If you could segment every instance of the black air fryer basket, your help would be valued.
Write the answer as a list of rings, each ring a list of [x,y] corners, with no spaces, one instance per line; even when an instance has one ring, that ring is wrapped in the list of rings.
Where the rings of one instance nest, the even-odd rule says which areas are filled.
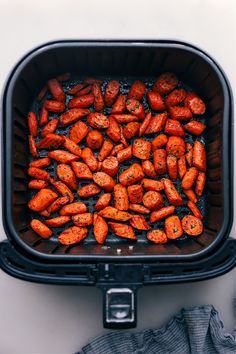
[[[1,267],[6,272],[21,279],[45,283],[75,285],[96,285],[104,290],[104,326],[114,328],[134,327],[136,323],[136,289],[143,285],[190,281],[210,278],[229,271],[236,263],[236,242],[228,237],[231,229],[233,214],[233,168],[232,164],[233,140],[233,112],[231,91],[224,73],[211,57],[199,49],[188,44],[172,41],[61,41],[40,46],[29,53],[14,67],[4,89],[2,107],[2,123],[3,127],[2,146],[2,173],[3,221],[8,240],[1,243],[0,248]],[[174,71],[180,79],[196,90],[207,104],[206,121],[207,127],[205,137],[208,170],[207,174],[206,197],[202,201],[202,210],[204,214],[204,233],[197,238],[188,238],[162,245],[150,245],[140,233],[139,242],[131,245],[127,240],[117,239],[110,233],[105,245],[97,245],[91,234],[82,244],[69,246],[60,245],[55,237],[44,241],[29,228],[31,213],[27,206],[29,196],[27,186],[28,181],[27,170],[29,155],[28,149],[27,114],[32,106],[36,109],[35,98],[47,80],[65,72],[70,72],[78,77],[93,76],[105,79],[120,79],[125,93],[133,80],[142,78],[148,87],[154,78],[164,71]]]

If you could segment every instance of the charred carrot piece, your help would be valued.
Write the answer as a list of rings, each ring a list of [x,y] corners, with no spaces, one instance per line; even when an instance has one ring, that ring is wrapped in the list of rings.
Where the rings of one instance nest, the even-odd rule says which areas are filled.
[[[196,193],[198,196],[202,196],[206,180],[206,175],[205,173],[200,171],[198,174],[198,176],[196,180],[196,185],[195,189]]]
[[[138,119],[138,117],[132,114],[112,114],[112,117],[115,118],[117,122],[123,124],[137,121]]]
[[[101,192],[101,188],[95,184],[89,184],[82,187],[78,190],[78,195],[83,198],[87,198],[98,194]]]
[[[45,220],[45,224],[48,226],[53,227],[60,227],[66,224],[66,223],[70,222],[71,219],[70,216],[57,216],[57,217]]]
[[[47,239],[52,236],[52,232],[45,224],[40,221],[36,219],[33,219],[30,224],[31,228],[41,237],[45,239]]]
[[[68,151],[74,155],[78,156],[79,158],[81,155],[81,150],[80,146],[79,146],[73,141],[65,136],[64,139],[64,145],[63,143],[64,148],[68,150]]]
[[[117,122],[113,116],[110,116],[109,119],[109,126],[106,130],[106,132],[107,136],[115,142],[119,142],[121,138],[121,132],[119,124]]]
[[[82,150],[82,152],[81,157],[83,161],[87,164],[91,171],[96,171],[98,166],[98,162],[93,152],[90,148],[86,147]]]
[[[154,243],[159,244],[164,244],[168,242],[168,239],[164,231],[157,229],[158,230],[153,230],[149,232],[148,231],[147,238],[148,240]]]
[[[43,86],[39,93],[37,97],[37,100],[40,101],[44,98],[47,93],[48,88],[47,88],[46,84],[45,86]]]
[[[98,172],[93,174],[93,179],[96,184],[106,191],[108,191],[108,192],[113,190],[115,185],[115,182],[112,177],[104,172]]]
[[[73,125],[70,129],[69,134],[69,138],[77,144],[81,142],[86,136],[88,134],[89,130],[88,126],[83,122],[81,121],[79,121]]]
[[[151,144],[149,141],[139,138],[141,139],[135,139],[133,143],[133,155],[137,158],[144,160],[148,160],[150,158],[151,148]]]
[[[45,104],[44,104],[41,109],[40,111],[39,118],[39,126],[41,127],[47,124],[49,119],[49,117],[48,119],[49,115],[48,111],[45,106]]]
[[[49,173],[41,169],[34,167],[29,167],[28,170],[28,174],[29,176],[34,178],[36,179],[40,179],[46,181],[48,181],[50,177]]]
[[[103,142],[103,136],[101,132],[97,130],[93,130],[89,132],[86,138],[86,142],[87,146],[93,150],[97,150],[98,149],[102,146]]]
[[[61,208],[59,212],[61,216],[69,215],[73,215],[82,214],[86,213],[87,209],[86,205],[82,202],[76,202],[69,204],[65,205]]]
[[[92,87],[92,85],[89,85],[85,87],[75,93],[75,97],[78,97],[86,95],[90,93],[91,93]]]
[[[166,159],[166,150],[162,149],[156,149],[153,153],[153,161],[155,170],[158,175],[160,175],[166,173],[167,168]]]
[[[188,123],[184,125],[184,130],[185,130],[190,133],[197,136],[200,136],[206,128],[206,125],[200,122],[193,120]]]
[[[189,108],[180,106],[175,106],[173,107],[169,107],[169,112],[172,119],[176,120],[185,121],[189,121],[192,117],[192,113]]]
[[[117,174],[119,166],[118,159],[116,157],[110,156],[111,157],[107,157],[102,163],[102,168],[103,172],[104,172],[109,175],[113,177]]]
[[[125,187],[120,184],[116,184],[114,188],[114,205],[116,209],[120,210],[125,211],[129,209],[129,200],[127,191],[126,187]]]
[[[129,201],[133,204],[137,204],[142,202],[143,196],[143,190],[141,185],[130,185],[132,186],[128,186],[127,192],[128,190],[128,195]]]
[[[72,217],[72,220],[74,224],[74,225],[82,227],[88,226],[93,224],[93,214],[91,213],[84,213],[82,214],[73,215]]]
[[[128,147],[128,144],[123,132],[123,128],[121,125],[120,129],[121,137],[120,142],[125,146],[123,147]]]
[[[126,139],[130,139],[132,138],[138,133],[139,129],[140,126],[138,122],[131,122],[129,123],[125,126],[123,128],[123,134]]]
[[[152,143],[152,149],[153,153],[156,149],[159,149],[165,146],[168,140],[167,136],[164,134],[160,134],[155,138],[153,139],[151,145]]]
[[[109,206],[108,206],[100,211],[99,211],[98,215],[99,215],[105,218],[112,219],[119,221],[123,221],[124,222],[130,219],[131,219],[132,215],[129,213],[125,211],[121,211],[113,207]]]
[[[204,145],[199,141],[195,141],[194,143],[193,150],[193,165],[199,169],[200,170],[204,172],[206,171],[206,153]]]
[[[167,97],[165,101],[167,107],[173,106],[177,106],[178,105],[182,102],[183,102],[186,96],[186,91],[183,89],[176,89],[170,93]]]
[[[71,191],[68,187],[67,185],[60,181],[53,181],[52,184],[55,189],[63,196],[65,196],[69,197],[70,204],[71,203],[72,203],[74,199],[73,193]]]
[[[80,119],[90,114],[90,110],[81,108],[72,108],[74,109],[70,109],[66,112],[60,115],[60,123],[62,126],[66,126],[70,124],[74,123]]]
[[[191,144],[187,143],[186,144],[186,155],[185,153],[186,160],[189,166],[191,167],[192,165],[193,154],[193,150]]]
[[[37,194],[29,201],[28,205],[31,210],[38,212],[45,210],[57,197],[58,196],[57,193],[56,193],[50,189],[46,188],[42,188],[44,189],[39,190]]]
[[[92,86],[92,92],[94,96],[94,106],[96,111],[100,111],[104,109],[105,105],[101,89],[101,85],[97,83],[94,83]]]
[[[173,182],[166,178],[163,178],[162,181],[164,185],[164,190],[167,197],[171,205],[178,206],[183,204],[183,201],[181,197],[175,187],[173,183]]]
[[[53,213],[57,211],[62,207],[69,202],[69,197],[67,196],[62,196],[64,197],[60,197],[55,200],[47,209],[47,210],[49,214]]]
[[[180,137],[176,136],[170,136],[168,139],[166,146],[166,150],[168,155],[173,155],[177,157],[178,158],[184,155],[185,153],[185,144],[184,140]]]
[[[145,93],[146,89],[145,84],[141,81],[138,80],[134,82],[131,87],[128,94],[128,98],[133,98],[139,100],[141,100],[143,97]]]
[[[44,180],[38,179],[35,179],[31,180],[28,184],[28,188],[31,189],[39,189],[46,188],[48,186],[48,182]]]
[[[74,98],[69,101],[68,106],[69,109],[76,108],[87,108],[91,107],[94,102],[94,95],[92,94],[88,94],[86,95],[85,95],[77,97]]]
[[[60,102],[64,102],[66,97],[62,87],[60,83],[57,79],[52,79],[47,82],[48,88],[55,100]]]
[[[143,178],[141,182],[142,185],[144,189],[152,191],[160,191],[164,189],[164,185],[162,181],[158,181],[150,179],[144,178]]]
[[[105,193],[101,195],[98,199],[94,207],[95,210],[98,211],[102,210],[103,209],[109,205],[111,200],[112,195],[109,193]]]
[[[119,181],[122,185],[127,186],[134,184],[140,180],[145,176],[141,167],[138,163],[135,163],[121,173],[119,177]]]
[[[37,147],[36,146],[35,141],[33,136],[29,135],[28,140],[29,138],[29,149],[31,156],[35,158],[38,157]]]
[[[119,95],[116,100],[112,108],[111,113],[112,114],[121,114],[125,112],[126,104],[126,96],[124,95]]]
[[[194,167],[190,167],[188,171],[185,174],[182,181],[181,187],[184,189],[191,189],[198,175],[198,170]]]
[[[47,167],[51,164],[51,160],[47,157],[43,158],[42,158],[32,161],[29,165],[29,167],[35,167],[40,168]]]
[[[126,148],[121,150],[122,151],[118,151],[117,155],[117,159],[119,163],[120,163],[127,160],[131,159],[133,155],[133,151],[132,146],[130,146]]]
[[[41,132],[41,136],[44,137],[49,134],[52,133],[54,133],[57,128],[58,124],[58,120],[59,119],[55,118],[51,120],[50,120],[45,126],[42,130]]]
[[[29,132],[32,137],[35,137],[37,135],[38,131],[38,127],[37,118],[35,113],[31,111],[31,112],[28,113],[28,124]]]
[[[84,79],[84,84],[91,85],[95,84],[96,83],[100,85],[102,85],[103,81],[99,79],[91,77],[87,77],[89,78]]]
[[[159,132],[163,130],[168,116],[166,112],[158,114],[153,117],[152,118],[144,133],[145,134],[151,134]]]
[[[129,206],[129,210],[133,211],[137,213],[144,214],[149,214],[150,212],[150,210],[142,205],[138,204],[130,204]]]
[[[139,215],[133,215],[131,219],[130,218],[130,223],[133,228],[140,230],[150,230],[151,227],[150,226],[147,222],[145,218],[143,217],[145,216]]]
[[[57,101],[51,100],[47,100],[44,102],[44,106],[46,110],[51,112],[60,113],[64,111],[66,107],[65,108],[65,104],[66,103]]]
[[[148,112],[145,118],[142,123],[139,127],[139,134],[140,138],[142,136],[149,125],[152,119],[152,115],[151,112]]]
[[[114,147],[112,150],[110,154],[110,156],[114,156],[118,154],[120,151],[124,150],[124,148],[123,144],[119,144],[115,146]]]
[[[167,158],[167,171],[170,178],[175,181],[177,179],[178,173],[178,167],[177,160],[176,156],[170,155],[168,155]]]
[[[126,102],[126,108],[129,112],[129,113],[133,114],[138,117],[138,118],[142,120],[145,116],[145,112],[144,107],[138,100],[133,98],[129,98]]]
[[[113,229],[112,230],[115,234],[115,235],[120,237],[129,239],[133,240],[137,240],[136,234],[135,236],[132,226],[131,228],[131,226],[119,223],[109,222],[109,226]]]
[[[194,203],[195,203],[197,202],[197,198],[193,190],[191,189],[183,189],[183,192],[189,199],[191,201]]]
[[[98,214],[95,219],[94,217],[93,230],[94,236],[98,244],[104,244],[106,238],[108,233],[108,225],[104,219],[100,216]]]
[[[190,215],[187,215],[183,217],[182,222],[182,226],[185,233],[191,236],[196,236],[200,235],[203,231],[203,226],[202,221],[198,218],[194,216]]]
[[[82,240],[86,238],[88,232],[87,228],[83,227],[80,227],[74,226],[65,230],[59,235],[58,240],[61,244],[65,245],[69,245],[78,243],[82,241]]]
[[[89,168],[85,163],[75,161],[71,163],[72,167],[73,170],[77,178],[81,179],[90,180],[93,178],[92,172],[91,172]]]
[[[40,149],[56,149],[61,145],[62,145],[64,141],[64,137],[60,135],[55,134],[51,133],[53,134],[48,134],[37,144],[37,148]]]
[[[118,81],[114,80],[110,80],[112,81],[108,82],[105,92],[104,98],[105,100],[106,105],[109,107],[111,107],[117,98],[119,94],[120,85]]]
[[[181,156],[178,160],[178,173],[180,178],[182,179],[185,174],[187,170],[186,163],[185,155]]]
[[[143,202],[144,206],[150,210],[157,210],[161,209],[164,205],[164,201],[162,196],[159,192],[153,191],[149,191],[145,193],[143,197]]]
[[[147,93],[147,98],[150,106],[152,110],[157,111],[161,111],[165,110],[165,104],[163,99],[160,94],[160,93],[153,91],[151,91]]]
[[[104,140],[103,144],[100,151],[99,151],[98,155],[98,159],[99,161],[103,161],[106,157],[108,157],[112,150],[113,149],[113,145],[111,141],[109,140]]]
[[[167,72],[162,74],[161,74],[154,83],[153,87],[153,91],[159,92],[161,95],[165,95],[172,91],[178,84],[178,79],[174,73]]]
[[[76,190],[77,188],[77,182],[76,177],[73,171],[69,165],[62,163],[57,165],[57,174],[60,180],[64,183],[72,190]]]
[[[168,217],[165,221],[165,230],[166,234],[169,239],[175,239],[180,237],[183,235],[183,231],[180,219],[179,218],[177,215],[175,215]]]
[[[192,92],[188,92],[187,96],[184,101],[185,106],[189,108],[193,114],[200,115],[204,114],[206,109],[206,107],[204,103],[196,94]]]
[[[187,205],[194,215],[196,217],[201,220],[202,218],[203,220],[203,217],[200,211],[197,207],[196,204],[191,201],[190,200],[187,204]]]
[[[168,207],[164,207],[157,211],[153,211],[150,216],[150,222],[153,223],[162,219],[174,213],[175,211],[175,207],[173,206],[166,206]]]
[[[78,84],[77,84],[71,87],[67,92],[68,94],[73,95],[74,95],[85,87],[85,84],[80,83]]]
[[[157,174],[156,174],[154,166],[150,160],[144,160],[146,161],[142,161],[142,167],[143,171],[145,174],[147,176],[151,178],[156,178]]]
[[[79,159],[79,156],[75,155],[63,150],[53,150],[55,151],[48,152],[48,157],[64,164],[66,164],[70,163]]]
[[[107,129],[109,126],[109,121],[108,116],[107,118],[104,114],[97,112],[93,112],[95,113],[90,113],[87,118],[87,121],[90,126],[95,129]]]
[[[184,130],[180,122],[172,119],[167,119],[164,131],[166,134],[171,135],[177,136],[184,137]]]

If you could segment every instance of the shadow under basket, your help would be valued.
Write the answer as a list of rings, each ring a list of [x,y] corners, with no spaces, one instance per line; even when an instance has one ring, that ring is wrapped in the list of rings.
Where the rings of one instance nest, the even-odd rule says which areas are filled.
[[[228,240],[233,218],[233,196],[232,161],[233,143],[232,139],[233,129],[232,97],[228,82],[222,70],[210,56],[194,46],[184,43],[172,41],[61,41],[43,45],[33,50],[21,59],[12,71],[7,81],[3,95],[2,114],[3,135],[2,136],[3,214],[4,228],[11,245],[1,244],[1,266],[9,274],[32,281],[68,284],[95,285],[105,288],[104,305],[104,326],[113,328],[134,326],[136,322],[136,310],[134,289],[144,284],[154,284],[164,282],[185,281],[204,278],[217,275],[217,271],[211,273],[211,264],[207,263],[210,258],[220,254],[221,260],[219,267],[223,264],[221,251],[230,244],[229,256],[225,262],[229,262],[233,253],[234,241]],[[29,198],[28,189],[27,165],[29,161],[27,115],[38,93],[49,79],[66,72],[79,77],[94,76],[100,78],[118,79],[131,82],[141,78],[148,84],[161,73],[168,71],[174,72],[180,80],[193,89],[203,98],[207,107],[205,122],[207,127],[204,139],[207,153],[207,178],[204,217],[204,233],[196,238],[187,237],[181,241],[158,245],[151,244],[143,238],[132,244],[128,241],[110,236],[103,247],[90,238],[79,245],[67,246],[60,245],[56,239],[43,240],[33,232],[29,226],[32,216],[27,204]],[[127,303],[131,312],[122,320],[122,313]],[[198,277],[194,277],[201,262],[204,262]],[[232,263],[220,273],[224,272],[233,267]],[[83,278],[81,278],[78,267],[82,267]],[[116,319],[112,318],[114,313],[119,313]],[[182,266],[180,274],[175,273]],[[55,270],[52,277],[51,270]]]

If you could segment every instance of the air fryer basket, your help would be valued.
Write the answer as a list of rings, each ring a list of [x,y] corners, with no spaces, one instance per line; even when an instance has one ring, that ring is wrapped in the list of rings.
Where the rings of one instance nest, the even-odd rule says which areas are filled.
[[[6,86],[3,99],[3,216],[6,233],[13,243],[31,255],[50,261],[61,260],[66,262],[71,260],[98,261],[141,261],[166,260],[170,261],[195,259],[212,250],[227,238],[231,227],[232,217],[232,123],[230,107],[230,96],[226,80],[223,73],[211,58],[200,50],[188,45],[176,42],[163,41],[151,42],[96,42],[64,41],[47,44],[32,51],[19,62],[11,74]],[[48,79],[65,72],[70,72],[82,77],[91,76],[122,79],[126,85],[138,78],[142,78],[148,83],[162,71],[174,71],[180,79],[196,90],[207,104],[206,122],[207,126],[206,135],[207,163],[208,168],[206,189],[207,195],[203,234],[197,238],[190,238],[177,242],[171,242],[164,245],[152,245],[143,239],[130,247],[130,243],[125,240],[116,240],[110,234],[105,246],[97,245],[91,236],[81,244],[68,247],[59,245],[56,239],[48,240],[43,240],[29,228],[30,212],[27,206],[28,199],[27,184],[28,179],[26,173],[29,156],[27,140],[27,123],[26,116],[37,94]]]

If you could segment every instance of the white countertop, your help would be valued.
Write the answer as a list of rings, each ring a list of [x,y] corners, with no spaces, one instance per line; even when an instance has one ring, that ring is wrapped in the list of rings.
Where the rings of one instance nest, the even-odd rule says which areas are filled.
[[[38,1],[22,0],[0,0],[0,35],[1,43],[0,76],[0,87],[1,89],[9,72],[18,59],[32,48],[45,42],[59,39],[177,39],[193,43],[212,55],[223,68],[231,83],[234,95],[236,91],[236,6],[234,0],[181,0],[168,2],[156,0],[143,1],[123,0],[116,1],[106,0],[42,0]],[[78,350],[93,338],[107,332],[102,326],[102,297],[99,289],[86,287],[71,287],[34,284],[15,279],[0,271],[0,354],[60,354],[70,354]],[[182,307],[211,303],[218,309],[228,331],[232,331],[234,323],[233,314],[233,296],[236,290],[235,283],[236,270],[232,270],[228,274],[209,281],[175,285],[157,286],[143,288],[138,293],[138,330],[146,328],[158,328]],[[236,237],[235,222],[230,235]],[[7,238],[2,228],[0,240]]]

